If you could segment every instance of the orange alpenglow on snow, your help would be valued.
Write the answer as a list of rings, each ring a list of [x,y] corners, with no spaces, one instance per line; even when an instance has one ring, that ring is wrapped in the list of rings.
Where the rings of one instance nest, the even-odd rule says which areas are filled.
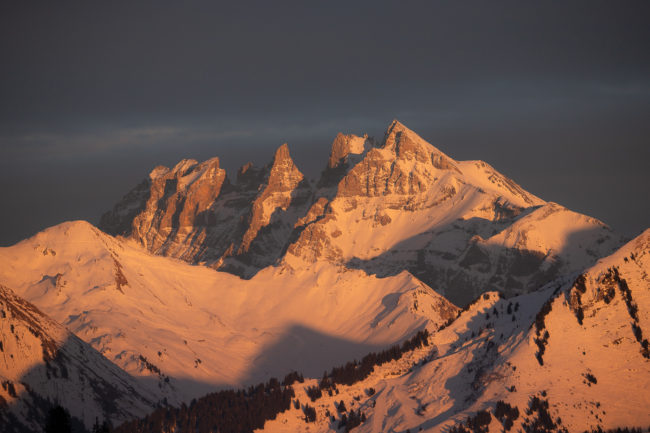
[[[360,431],[447,431],[457,424],[474,425],[490,417],[485,431],[498,431],[506,425],[526,432],[536,417],[552,419],[556,430],[578,431],[650,424],[647,390],[650,385],[648,342],[650,331],[650,231],[627,243],[600,221],[538,198],[483,161],[456,161],[397,121],[391,122],[381,143],[365,135],[337,134],[319,180],[310,183],[292,160],[287,143],[279,147],[268,166],[243,165],[232,183],[216,157],[201,163],[185,159],[171,168],[157,167],[102,218],[99,229],[84,221],[63,222],[0,252],[3,369],[0,396],[10,404],[0,408],[0,421],[38,429],[27,413],[39,398],[63,403],[89,428],[99,414],[115,423],[147,415],[156,405],[178,405],[224,387],[245,387],[296,371],[308,378],[293,387],[299,402],[263,424],[265,431],[333,431],[343,418],[337,408],[343,400],[350,425],[361,422]],[[389,349],[422,331],[430,333],[416,344]],[[161,419],[172,420],[171,408],[159,408]],[[114,407],[100,404],[107,395],[116,396]],[[95,369],[110,372],[91,380]]]

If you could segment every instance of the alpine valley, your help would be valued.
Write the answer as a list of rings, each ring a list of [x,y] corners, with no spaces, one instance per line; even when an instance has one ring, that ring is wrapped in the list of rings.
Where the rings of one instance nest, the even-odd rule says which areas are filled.
[[[54,407],[66,408],[75,431],[93,430],[104,421],[116,432],[375,432],[574,432],[648,428],[650,419],[650,229],[629,241],[600,221],[536,197],[483,161],[456,161],[395,120],[380,141],[364,136],[338,134],[318,181],[309,181],[292,160],[287,144],[280,145],[268,166],[246,164],[230,179],[216,157],[203,162],[182,160],[172,168],[158,166],[101,218],[98,228],[85,221],[63,222],[0,252],[0,430],[6,432],[41,431]]]

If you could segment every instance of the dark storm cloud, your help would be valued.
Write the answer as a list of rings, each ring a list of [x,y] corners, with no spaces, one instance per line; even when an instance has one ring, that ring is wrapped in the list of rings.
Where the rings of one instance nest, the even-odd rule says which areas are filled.
[[[647,174],[650,102],[649,9],[648,2],[265,2],[226,4],[211,2],[46,3],[4,2],[0,8],[0,181],[7,194],[4,205],[11,209],[0,229],[0,243],[7,244],[64,219],[85,218],[92,221],[157,164],[171,165],[184,156],[200,159],[218,155],[230,173],[248,159],[264,165],[280,143],[287,141],[300,166],[314,176],[323,165],[332,137],[339,131],[379,135],[394,116],[457,159],[485,159],[538,195],[599,218],[631,236],[648,225]]]

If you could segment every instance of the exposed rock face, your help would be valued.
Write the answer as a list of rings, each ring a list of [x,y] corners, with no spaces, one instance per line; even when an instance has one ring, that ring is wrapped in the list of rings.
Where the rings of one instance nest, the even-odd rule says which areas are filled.
[[[219,158],[214,158],[199,164],[193,160],[182,160],[172,170],[162,167],[155,168],[150,175],[151,184],[149,197],[144,210],[134,218],[132,225],[132,236],[140,241],[152,251],[168,255],[178,255],[186,259],[194,258],[198,244],[206,236],[206,227],[216,224],[216,219],[210,209],[220,193],[226,181],[226,172],[219,168]],[[195,240],[191,246],[187,243],[188,238]]]
[[[347,165],[348,155],[353,154],[359,154],[363,153],[368,136],[360,137],[351,134],[347,135],[339,133],[334,140],[332,146],[330,157],[328,163],[327,168],[334,169],[346,163]]]
[[[375,197],[393,194],[415,196],[425,193],[436,180],[440,170],[453,170],[458,171],[451,159],[422,139],[399,122],[393,121],[386,134],[382,148],[374,148],[370,150],[362,161],[353,168],[343,179],[339,185],[338,195],[342,197],[349,196],[358,196]]]
[[[570,211],[554,203],[547,203],[527,192],[514,182],[481,161],[457,162],[395,120],[389,127],[381,145],[366,150],[355,165],[346,168],[334,194],[327,195],[320,190],[315,194],[328,196],[327,203],[313,206],[298,238],[289,247],[283,261],[293,267],[324,259],[382,276],[392,275],[406,269],[459,305],[464,305],[483,291],[496,290],[512,295],[533,290],[560,273],[581,269],[620,246],[622,239],[599,221]]]
[[[261,169],[248,164],[238,171],[236,185],[230,185],[216,158],[200,164],[184,160],[172,169],[158,168],[103,218],[101,227],[110,233],[127,234],[140,241],[151,251],[209,265],[243,276],[250,276],[263,267],[277,263],[296,268],[322,259],[380,275],[393,275],[406,269],[456,303],[464,304],[485,290],[499,290],[509,295],[531,290],[559,273],[581,269],[621,245],[621,238],[600,222],[539,199],[482,161],[455,161],[399,122],[392,121],[380,145],[366,136],[338,134],[333,143],[330,156],[316,188],[312,190],[292,160],[286,145],[280,147],[269,165]]]
[[[302,205],[308,197],[310,192],[307,185],[302,183],[304,178],[303,174],[299,171],[290,156],[288,146],[284,143],[276,152],[269,173],[268,178],[261,193],[257,196],[253,202],[247,229],[243,236],[239,251],[241,253],[248,252],[253,241],[257,236],[261,228],[269,225],[274,213],[279,209],[286,212],[293,201],[298,200]]]
[[[108,233],[126,235],[137,240],[154,253],[177,257],[192,262],[204,262],[246,276],[258,269],[274,262],[281,254],[295,222],[299,216],[294,208],[304,207],[312,192],[290,156],[288,147],[285,143],[277,151],[271,164],[260,169],[248,163],[237,172],[237,184],[231,185],[224,170],[220,168],[218,157],[199,164],[193,160],[182,160],[174,168],[158,167],[151,172],[150,177],[101,218],[100,227]],[[144,186],[149,186],[145,193]]]
[[[366,149],[372,147],[374,144],[373,140],[366,135],[362,137],[351,134],[347,135],[339,133],[335,138],[332,144],[330,155],[327,165],[321,176],[318,184],[319,188],[335,188],[346,173],[350,166],[354,164],[353,158],[364,153]]]

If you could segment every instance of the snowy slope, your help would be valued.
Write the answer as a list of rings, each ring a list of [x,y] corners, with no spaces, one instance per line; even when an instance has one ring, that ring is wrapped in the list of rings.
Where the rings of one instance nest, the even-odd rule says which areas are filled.
[[[315,379],[296,386],[297,399],[316,408],[318,421],[306,424],[302,409],[292,409],[265,424],[264,431],[275,432],[305,431],[318,432],[336,431],[341,417],[335,406],[342,399],[348,409],[359,410],[368,418],[355,432],[447,431],[485,409],[490,415],[489,432],[505,431],[494,415],[497,401],[502,401],[519,410],[511,431],[528,431],[541,412],[534,405],[528,413],[534,397],[547,404],[554,427],[550,431],[565,429],[570,432],[621,427],[647,427],[650,423],[650,360],[647,353],[647,340],[650,330],[650,229],[581,274],[559,280],[537,292],[505,300],[496,293],[485,293],[451,324],[431,337],[430,346],[418,349],[401,359],[379,367],[365,380],[350,386],[339,386],[332,397],[325,393],[313,404],[305,394],[304,387],[316,384]],[[540,346],[536,340],[545,339],[543,354],[539,358]],[[583,312],[582,325],[578,319],[578,304]],[[326,417],[326,412],[336,417],[334,422]],[[580,304],[576,300],[576,292],[580,293]],[[635,334],[635,322],[641,331]]]
[[[320,263],[298,270],[269,267],[249,281],[202,266],[193,266],[176,259],[152,255],[132,241],[120,241],[81,221],[54,226],[12,247],[0,249],[0,282],[14,287],[16,292],[65,325],[78,336],[129,373],[142,379],[145,386],[169,388],[169,402],[184,400],[220,386],[254,383],[295,370],[315,374],[337,363],[389,345],[426,326],[434,328],[456,314],[457,308],[406,272],[387,278],[377,278],[360,271],[341,269],[327,263]]]
[[[72,415],[90,428],[97,419],[119,423],[150,412],[163,396],[159,393],[151,392],[143,387],[135,380],[88,345],[7,288],[0,284],[0,381],[2,385],[0,392],[0,430],[5,432],[14,431],[40,431],[43,427],[48,408],[58,403],[69,409]]]

